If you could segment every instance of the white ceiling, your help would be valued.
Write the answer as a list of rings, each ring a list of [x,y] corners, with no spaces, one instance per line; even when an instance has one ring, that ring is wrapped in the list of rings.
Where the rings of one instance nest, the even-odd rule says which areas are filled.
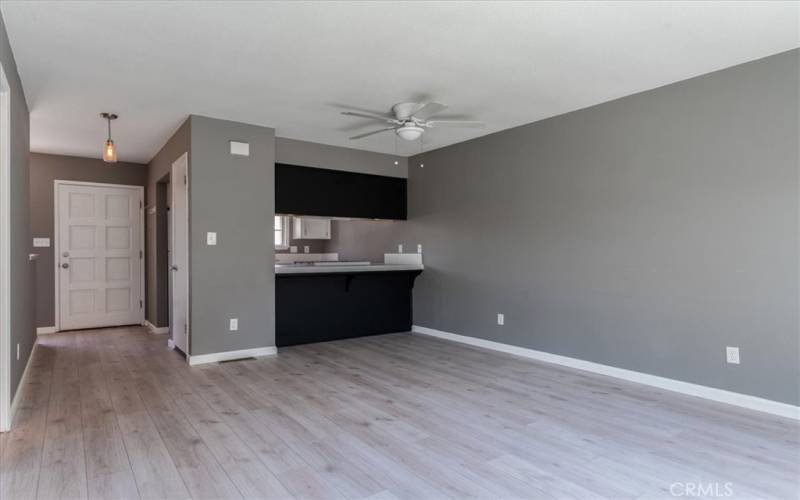
[[[435,130],[425,134],[427,150],[545,118],[798,47],[798,2],[533,2],[529,3],[395,2],[17,2],[4,0],[1,7],[31,112],[31,146],[33,151],[99,157],[106,126],[97,114],[106,110],[121,115],[112,128],[121,160],[147,162],[189,113],[275,127],[279,136],[402,155],[418,153],[420,145],[395,140],[391,132],[352,142],[348,137],[371,129],[368,121],[338,115],[345,107],[385,112],[395,101],[431,99],[450,104],[449,113],[487,122],[485,129]]]

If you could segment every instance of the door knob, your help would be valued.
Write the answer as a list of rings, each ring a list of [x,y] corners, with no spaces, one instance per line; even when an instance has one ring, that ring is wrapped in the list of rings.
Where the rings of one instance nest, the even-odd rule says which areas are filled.
[[[67,269],[69,268],[69,264],[67,263],[62,263],[61,266],[63,269]]]

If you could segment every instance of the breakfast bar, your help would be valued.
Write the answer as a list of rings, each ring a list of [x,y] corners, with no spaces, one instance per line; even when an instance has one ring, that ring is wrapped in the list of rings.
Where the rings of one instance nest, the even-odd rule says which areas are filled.
[[[389,333],[410,331],[412,322],[412,291],[415,280],[425,268],[420,264],[391,264],[343,263],[333,264],[318,263],[309,265],[276,265],[276,343],[278,347]]]

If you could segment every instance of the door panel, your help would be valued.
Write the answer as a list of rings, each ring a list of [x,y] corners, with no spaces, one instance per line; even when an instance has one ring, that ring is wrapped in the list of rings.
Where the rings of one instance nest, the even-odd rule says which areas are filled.
[[[58,254],[56,260],[59,281],[58,294],[59,326],[61,330],[137,324],[143,321],[141,272],[142,268],[141,213],[142,189],[135,187],[125,187],[60,183],[57,187],[58,208],[57,221]]]
[[[170,256],[171,260],[171,334],[174,345],[184,353],[189,355],[189,334],[190,330],[188,304],[189,285],[188,214],[188,159],[185,153],[172,164],[170,184],[171,194],[170,216],[171,242]]]

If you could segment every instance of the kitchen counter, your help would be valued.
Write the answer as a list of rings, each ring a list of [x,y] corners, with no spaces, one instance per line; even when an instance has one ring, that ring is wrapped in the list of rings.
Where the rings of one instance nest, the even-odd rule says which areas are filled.
[[[346,266],[346,265],[318,265],[279,264],[275,266],[275,275],[306,274],[329,274],[379,272],[404,271],[422,271],[425,266],[414,264],[381,264],[359,265]]]

